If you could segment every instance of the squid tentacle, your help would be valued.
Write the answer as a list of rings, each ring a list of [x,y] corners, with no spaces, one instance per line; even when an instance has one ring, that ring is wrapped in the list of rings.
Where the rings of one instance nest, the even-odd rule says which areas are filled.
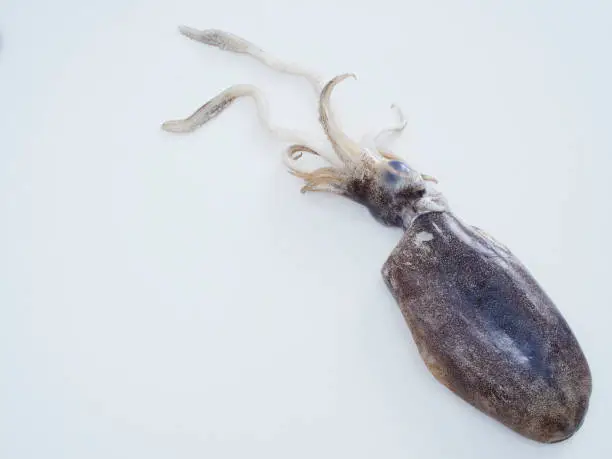
[[[374,137],[374,141],[379,150],[387,150],[391,149],[392,142],[396,140],[400,136],[407,126],[407,121],[400,107],[396,104],[392,104],[391,107],[396,113],[398,119],[397,123],[377,133]]]
[[[286,164],[291,174],[304,180],[305,184],[301,190],[302,192],[315,191],[324,191],[340,193],[344,190],[344,184],[348,177],[345,169],[336,167],[324,167],[310,171],[303,170],[295,165],[295,161],[299,160],[305,152],[317,156],[321,156],[318,152],[304,145],[295,144],[288,148],[285,156]]]
[[[406,126],[406,120],[400,108],[395,105],[391,106],[397,112],[398,122],[375,133],[368,134],[358,143],[349,137],[343,130],[330,105],[331,94],[339,83],[351,77],[356,79],[356,75],[349,73],[336,76],[325,84],[319,76],[295,64],[284,61],[269,54],[254,44],[238,36],[216,29],[200,30],[180,25],[179,30],[181,34],[191,39],[225,51],[247,55],[276,71],[303,77],[307,80],[318,95],[319,122],[336,155],[327,153],[324,148],[314,148],[318,143],[315,138],[301,131],[277,126],[271,123],[267,101],[260,89],[253,85],[241,84],[229,87],[208,101],[186,118],[167,121],[162,124],[162,129],[169,132],[180,133],[192,132],[216,117],[224,111],[238,98],[249,97],[254,100],[259,120],[265,129],[276,138],[292,144],[283,157],[290,172],[303,179],[307,182],[301,191],[341,191],[344,183],[353,177],[371,173],[378,163],[385,167],[386,159],[400,159],[389,152],[390,143],[402,133]],[[296,163],[305,153],[321,157],[332,166],[308,171],[300,168]]]
[[[363,148],[349,137],[344,132],[340,127],[330,107],[330,100],[332,92],[337,85],[348,78],[352,78],[356,79],[356,75],[351,73],[346,73],[335,77],[326,84],[320,96],[319,107],[319,119],[322,127],[335,152],[342,162],[348,167],[354,167],[358,165],[371,166],[378,159],[376,153]]]
[[[261,124],[269,133],[285,142],[307,145],[314,144],[309,139],[309,135],[298,130],[285,128],[273,125],[270,120],[268,104],[266,99],[260,89],[252,85],[235,85],[226,89],[211,99],[186,118],[167,121],[162,124],[162,129],[168,132],[177,133],[189,133],[194,131],[206,123],[215,118],[228,108],[235,100],[241,97],[251,97],[255,103],[258,117]],[[332,164],[334,162],[325,154],[318,154]]]
[[[226,89],[208,101],[185,119],[167,121],[162,124],[162,128],[169,132],[181,133],[192,132],[219,115],[224,111],[237,99],[241,97],[250,97],[255,101],[258,117],[261,123],[270,133],[284,141],[295,142],[302,142],[306,143],[305,135],[299,131],[275,126],[270,121],[268,103],[260,89],[252,85],[235,85]]]
[[[322,79],[317,75],[293,63],[286,62],[266,52],[254,44],[236,35],[223,31],[215,29],[200,30],[185,26],[180,26],[179,30],[181,34],[193,40],[212,46],[216,47],[222,50],[250,56],[267,66],[279,72],[304,77],[311,84],[317,95],[321,93],[323,86]]]

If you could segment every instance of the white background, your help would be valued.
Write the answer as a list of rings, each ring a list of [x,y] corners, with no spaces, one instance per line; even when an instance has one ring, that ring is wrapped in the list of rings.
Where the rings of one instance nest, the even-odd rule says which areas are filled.
[[[605,1],[376,1],[167,1],[121,0],[105,2],[3,0],[0,15],[0,457],[8,459],[101,458],[590,458],[612,458],[609,436],[612,386],[610,312],[611,81],[612,3]],[[595,386],[584,427],[570,441],[548,446],[526,440],[473,409],[435,381],[418,356],[407,326],[382,280],[379,270],[402,233],[378,225],[363,208],[335,196],[299,194],[300,181],[286,173],[279,159],[285,145],[268,136],[256,120],[252,101],[241,101],[197,133],[181,137],[160,131],[160,122],[186,115],[220,90],[234,83],[256,83],[268,93],[274,122],[317,132],[314,96],[305,80],[275,73],[248,58],[220,52],[179,36],[177,25],[228,30],[249,39],[275,55],[293,60],[328,77],[354,71],[360,79],[341,84],[332,101],[349,133],[355,137],[394,120],[389,104],[398,102],[411,121],[395,152],[436,177],[456,213],[506,243],[527,265],[567,318],[590,362]]]

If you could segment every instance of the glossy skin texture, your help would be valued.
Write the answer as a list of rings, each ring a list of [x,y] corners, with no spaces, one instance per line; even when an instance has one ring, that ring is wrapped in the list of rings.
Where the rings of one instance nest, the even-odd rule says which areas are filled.
[[[581,425],[587,410],[591,391],[591,376],[587,362],[576,339],[556,307],[521,263],[505,248],[481,231],[463,224],[449,212],[432,212],[417,217],[383,267],[383,275],[409,326],[423,360],[435,378],[472,405],[519,433],[536,441],[550,443],[564,440],[576,432]]]

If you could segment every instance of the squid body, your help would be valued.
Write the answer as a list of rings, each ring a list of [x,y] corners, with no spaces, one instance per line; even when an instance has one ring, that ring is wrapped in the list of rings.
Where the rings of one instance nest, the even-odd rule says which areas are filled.
[[[237,98],[252,97],[264,127],[289,145],[283,157],[290,172],[304,181],[302,192],[323,191],[341,195],[365,206],[376,220],[385,225],[403,228],[403,236],[383,266],[382,274],[404,317],[426,366],[437,380],[468,403],[525,437],[544,443],[559,442],[572,436],[581,426],[587,411],[591,392],[591,373],[586,359],[574,335],[558,309],[521,262],[504,246],[483,231],[465,223],[452,212],[444,196],[434,188],[435,178],[417,171],[392,152],[392,142],[403,132],[406,122],[400,109],[396,107],[398,123],[379,132],[369,133],[357,142],[345,134],[329,105],[334,87],[354,74],[343,74],[326,81],[296,65],[279,60],[243,38],[218,30],[200,30],[180,26],[180,32],[190,39],[224,50],[249,56],[278,71],[303,77],[310,83],[318,100],[319,120],[327,142],[327,148],[318,146],[308,134],[274,126],[270,122],[266,100],[259,88],[249,85],[233,85],[207,102],[187,118],[165,122],[162,127],[165,131],[179,133],[191,132],[221,113]],[[317,155],[329,164],[313,170],[302,169],[298,163],[303,154]]]

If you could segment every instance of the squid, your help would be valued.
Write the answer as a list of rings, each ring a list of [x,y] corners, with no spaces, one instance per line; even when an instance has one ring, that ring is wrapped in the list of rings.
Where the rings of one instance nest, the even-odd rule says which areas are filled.
[[[227,32],[214,29],[200,30],[181,25],[179,32],[189,39],[226,51],[248,56],[277,71],[307,79],[318,101],[319,123],[325,137],[325,145],[320,145],[314,135],[273,125],[270,120],[266,98],[260,89],[251,85],[230,86],[185,118],[167,121],[160,127],[169,133],[190,133],[223,113],[237,98],[249,97],[254,100],[258,116],[265,129],[288,145],[282,156],[289,172],[303,181],[301,192],[328,192],[345,197],[365,207],[374,218],[383,225],[401,228],[403,235],[381,269],[383,279],[397,303],[424,363],[434,378],[473,407],[522,436],[541,443],[555,443],[568,439],[581,428],[587,412],[592,388],[592,378],[587,360],[575,336],[558,308],[529,271],[508,248],[484,231],[465,222],[452,211],[447,200],[435,187],[436,179],[417,170],[393,151],[393,144],[407,126],[402,110],[395,105],[397,123],[354,140],[345,133],[331,106],[331,96],[338,84],[357,77],[351,73],[340,74],[327,81],[295,64],[278,59],[247,40]],[[300,160],[306,154],[321,158],[326,165],[310,170],[301,167]]]

